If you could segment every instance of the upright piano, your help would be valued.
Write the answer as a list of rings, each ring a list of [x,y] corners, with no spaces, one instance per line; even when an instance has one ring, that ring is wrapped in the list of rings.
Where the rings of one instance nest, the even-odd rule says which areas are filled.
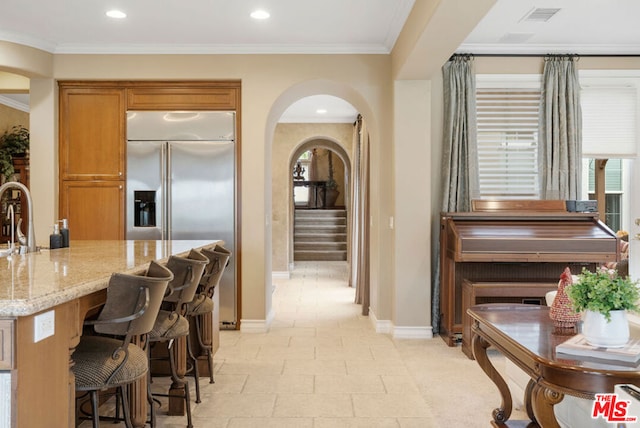
[[[487,212],[457,212],[442,213],[440,237],[440,335],[450,347],[462,340],[463,322],[467,306],[471,304],[501,302],[530,303],[540,299],[540,293],[535,296],[525,296],[535,286],[555,287],[565,267],[569,266],[573,274],[579,274],[583,267],[592,270],[607,262],[618,262],[620,258],[618,239],[615,233],[598,219],[598,213],[575,213],[563,211],[491,210]],[[475,288],[493,291],[485,293],[487,297],[463,304],[463,283],[466,290]],[[471,356],[467,345],[467,355]]]

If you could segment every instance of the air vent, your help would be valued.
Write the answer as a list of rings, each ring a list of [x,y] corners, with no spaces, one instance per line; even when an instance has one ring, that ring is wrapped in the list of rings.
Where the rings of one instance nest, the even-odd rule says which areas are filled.
[[[559,8],[534,8],[526,14],[519,22],[546,22],[549,20],[557,13],[562,9]]]

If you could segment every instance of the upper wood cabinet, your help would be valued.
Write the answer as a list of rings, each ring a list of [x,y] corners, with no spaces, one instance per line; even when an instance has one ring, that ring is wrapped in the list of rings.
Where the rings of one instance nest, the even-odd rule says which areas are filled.
[[[60,180],[77,180],[81,179],[98,180],[124,180],[125,162],[125,119],[126,93],[124,88],[87,88],[68,86],[60,82],[60,137],[59,142]]]
[[[214,87],[179,87],[151,88],[137,87],[128,89],[127,99],[128,105],[128,109],[133,110],[235,110],[237,106],[237,100],[238,92],[236,88]]]

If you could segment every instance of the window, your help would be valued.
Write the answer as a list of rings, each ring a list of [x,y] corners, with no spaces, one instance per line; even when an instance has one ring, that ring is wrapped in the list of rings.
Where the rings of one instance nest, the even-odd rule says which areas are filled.
[[[309,191],[308,187],[300,186],[294,186],[294,204],[297,206],[303,206],[308,204],[309,198]],[[300,155],[297,161],[301,166],[305,170],[301,173],[305,181],[309,179],[309,173],[311,158],[311,151],[306,151]]]
[[[623,159],[611,159],[607,161],[605,168],[605,217],[603,220],[611,229],[615,231],[623,229],[622,225],[623,189],[624,182]],[[587,169],[588,179],[588,199],[592,200],[596,199],[595,190],[595,159],[583,159],[583,169]]]
[[[630,198],[632,161],[637,156],[638,122],[638,88],[640,79],[625,72],[612,76],[611,72],[583,71],[580,74],[581,87],[581,102],[583,117],[583,198],[595,199],[595,159],[608,159],[605,169],[605,216],[602,220],[613,230],[629,230],[631,213],[631,196]]]
[[[540,75],[487,75],[477,74],[476,79],[477,143],[480,198],[523,199],[539,199],[538,158],[538,140],[539,104],[541,92]],[[606,170],[606,216],[604,220],[613,230],[624,229],[628,231],[630,219],[631,159],[637,158],[638,149],[638,115],[640,75],[634,71],[588,70],[580,72],[583,133],[583,158],[582,199],[589,199],[594,192],[592,169],[590,174],[589,166],[593,159],[608,159]]]
[[[535,78],[528,77],[526,82],[514,75],[490,80],[489,76],[477,76],[476,104],[477,118],[477,143],[480,198],[523,199],[539,199],[538,158],[538,131],[540,92],[539,77]]]

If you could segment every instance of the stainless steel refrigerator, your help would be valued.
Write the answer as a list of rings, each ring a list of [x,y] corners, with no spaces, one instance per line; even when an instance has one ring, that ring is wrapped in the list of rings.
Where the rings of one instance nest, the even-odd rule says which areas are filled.
[[[223,239],[226,247],[235,254],[236,219],[235,174],[235,112],[161,111],[128,111],[127,116],[127,180],[126,199],[127,239],[143,239],[158,240],[163,239],[182,240]],[[220,328],[235,328],[237,321],[236,301],[237,297],[235,257],[232,256],[217,290],[220,298]]]

